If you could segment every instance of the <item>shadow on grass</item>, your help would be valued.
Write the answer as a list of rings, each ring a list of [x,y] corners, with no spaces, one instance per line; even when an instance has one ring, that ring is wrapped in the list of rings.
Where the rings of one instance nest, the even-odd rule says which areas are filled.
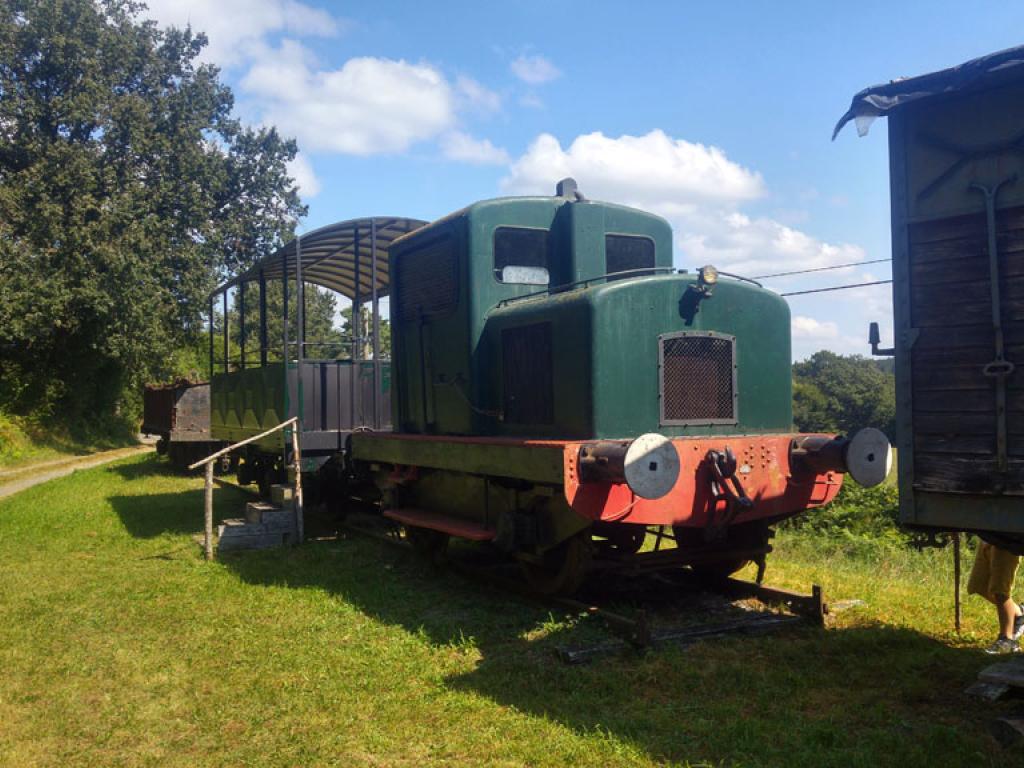
[[[204,492],[202,488],[173,493],[111,496],[109,501],[128,532],[138,538],[151,538],[165,534],[185,534],[202,532],[204,523]],[[251,495],[234,486],[223,484],[214,488],[214,525],[219,524],[224,518],[241,517],[245,501],[252,501]],[[159,471],[152,471],[151,462],[120,466],[113,469],[129,479],[142,478],[152,474],[167,474]]]
[[[993,747],[984,734],[983,707],[967,705],[962,692],[982,664],[978,654],[952,649],[919,632],[879,625],[831,632],[809,627],[775,635],[709,641],[689,648],[664,648],[644,656],[632,651],[582,667],[567,667],[553,653],[559,645],[586,645],[609,637],[593,617],[564,622],[564,611],[553,611],[416,560],[408,553],[371,540],[355,539],[332,542],[311,542],[299,550],[235,554],[222,560],[247,583],[325,589],[380,621],[426,637],[439,648],[470,639],[483,658],[473,670],[446,678],[448,688],[483,695],[506,707],[558,722],[579,733],[610,733],[655,760],[720,761],[774,765],[893,764],[958,765],[966,754]]]
[[[665,648],[644,656],[631,651],[581,667],[564,666],[553,653],[559,645],[585,645],[608,637],[593,617],[566,621],[565,615],[420,561],[409,552],[357,536],[330,541],[311,541],[299,548],[223,555],[220,561],[249,585],[323,589],[381,622],[424,637],[438,649],[470,642],[482,656],[475,668],[445,678],[448,688],[480,695],[516,711],[555,721],[581,734],[610,734],[653,760],[774,765],[958,765],[969,761],[995,762],[998,754],[982,722],[1000,707],[967,702],[962,692],[984,662],[978,653],[953,649],[917,631],[878,625],[826,632],[809,627],[775,635],[712,640],[684,649]],[[110,500],[128,531],[139,537],[196,532],[202,525],[202,490],[181,493],[114,497]],[[227,486],[215,491],[215,517],[235,517],[249,494]],[[145,473],[150,462],[123,468]]]

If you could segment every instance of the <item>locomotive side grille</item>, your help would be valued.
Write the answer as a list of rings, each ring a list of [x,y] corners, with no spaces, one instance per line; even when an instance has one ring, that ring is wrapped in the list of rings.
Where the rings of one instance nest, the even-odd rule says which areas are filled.
[[[737,404],[735,350],[735,337],[711,332],[683,332],[660,337],[661,377],[661,425],[672,425],[737,423]]]
[[[514,424],[552,424],[554,419],[551,324],[546,322],[502,330],[503,404],[504,422]]]
[[[395,281],[397,296],[397,313],[399,320],[405,322],[417,320],[420,316],[431,317],[442,315],[455,308],[458,296],[457,263],[451,237],[446,236],[409,251],[402,252],[397,260]]]

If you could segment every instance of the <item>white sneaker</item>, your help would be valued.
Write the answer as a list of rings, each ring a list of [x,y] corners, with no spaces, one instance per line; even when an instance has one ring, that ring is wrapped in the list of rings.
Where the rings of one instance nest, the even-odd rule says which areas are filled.
[[[984,650],[986,654],[994,655],[1011,654],[1021,652],[1020,646],[1016,640],[1010,638],[1000,637]]]

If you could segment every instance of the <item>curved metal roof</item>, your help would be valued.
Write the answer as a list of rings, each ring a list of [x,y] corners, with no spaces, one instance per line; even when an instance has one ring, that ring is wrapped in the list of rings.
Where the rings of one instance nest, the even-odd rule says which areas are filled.
[[[359,297],[364,300],[372,294],[373,260],[376,256],[377,288],[378,296],[387,295],[389,288],[387,248],[398,238],[425,225],[427,222],[412,218],[380,216],[348,220],[325,226],[292,240],[245,272],[217,288],[215,295],[243,282],[258,281],[261,269],[267,281],[281,280],[285,261],[291,277],[295,277],[295,252],[301,251],[303,281],[335,291],[353,300],[356,294],[356,276],[358,264]]]

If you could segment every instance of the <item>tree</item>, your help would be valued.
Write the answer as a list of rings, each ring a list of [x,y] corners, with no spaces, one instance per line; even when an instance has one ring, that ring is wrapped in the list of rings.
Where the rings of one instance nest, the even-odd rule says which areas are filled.
[[[372,359],[372,311],[365,305],[360,307],[360,322],[359,329],[362,348],[357,356],[361,359]],[[381,358],[388,359],[391,355],[391,331],[389,319],[381,317],[378,322],[378,347]],[[343,321],[342,331],[346,338],[351,338],[353,331],[352,321],[353,309],[351,305],[341,310]]]
[[[201,330],[206,295],[220,279],[268,254],[291,234],[294,221],[305,212],[285,164],[296,156],[296,143],[282,139],[273,128],[249,129],[231,117],[233,98],[214,67],[196,62],[206,38],[187,29],[163,31],[138,17],[143,5],[126,0],[10,0],[0,7],[0,330],[0,407],[20,412],[44,410],[70,416],[111,413],[132,405],[143,382],[170,374],[176,349],[195,344]]]
[[[895,435],[895,383],[893,374],[884,364],[858,355],[845,356],[824,350],[816,353],[807,360],[793,364],[794,386],[794,423],[800,431],[851,432],[859,428],[871,426],[881,429],[892,439]]]

